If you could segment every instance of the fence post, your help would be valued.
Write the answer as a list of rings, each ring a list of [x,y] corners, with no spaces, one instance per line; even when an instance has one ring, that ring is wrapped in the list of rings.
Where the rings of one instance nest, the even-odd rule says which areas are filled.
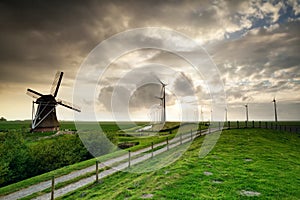
[[[255,128],[254,119],[252,122],[252,128]]]
[[[259,128],[261,128],[261,121],[259,121]]]
[[[180,144],[182,144],[182,133],[180,133]]]
[[[193,140],[192,135],[192,129],[190,130],[191,142]]]
[[[230,129],[230,121],[228,121],[228,129]]]
[[[271,129],[273,129],[273,123],[271,121]]]
[[[169,150],[169,144],[168,137],[166,138],[167,150]]]
[[[218,127],[220,131],[221,130],[221,126],[219,121],[218,123]]]
[[[239,121],[237,121],[237,127],[239,130]]]
[[[96,160],[96,181],[97,183],[99,179],[98,174],[99,171],[98,166],[98,160]]]
[[[151,142],[151,157],[153,157],[153,148],[154,150],[153,146],[153,142]]]
[[[199,133],[201,137],[201,124],[199,127]]]
[[[208,128],[209,129],[209,133],[211,133],[210,124]]]
[[[265,127],[267,130],[268,127],[267,122],[265,122]]]
[[[55,178],[56,177],[52,176],[51,189],[51,200],[54,200],[54,196],[55,184]]]
[[[287,126],[285,124],[285,131],[287,131]]]
[[[128,154],[128,166],[130,169],[131,161],[131,151],[129,149]]]

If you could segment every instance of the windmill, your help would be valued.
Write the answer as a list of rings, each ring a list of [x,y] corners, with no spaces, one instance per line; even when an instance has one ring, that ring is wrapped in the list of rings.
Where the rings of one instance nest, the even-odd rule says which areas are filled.
[[[277,111],[276,100],[274,96],[272,103],[273,101],[274,105],[274,110],[275,118],[275,122],[277,122]]]
[[[201,108],[201,117],[202,123],[204,121],[203,110],[202,109],[202,105]]]
[[[50,91],[50,94],[44,95],[31,89],[27,89],[27,94],[35,99],[32,104],[32,117],[31,132],[32,132],[54,131],[59,130],[59,123],[57,119],[56,112],[56,107],[57,105],[61,105],[67,108],[80,112],[80,108],[77,107],[68,102],[58,99],[56,99],[63,75],[63,72],[57,72]],[[35,113],[35,104],[37,105],[37,109]]]
[[[228,118],[228,110],[229,109],[225,108],[225,122],[227,122]]]
[[[156,76],[155,76],[158,81],[159,81],[162,86],[161,91],[161,96],[159,97],[154,97],[161,100],[162,112],[161,117],[161,121],[163,124],[166,120],[166,107],[165,100],[166,100],[165,96],[166,98],[165,87],[168,85],[164,83]]]
[[[248,114],[248,104],[245,104],[246,114],[246,121],[248,122],[249,119]]]

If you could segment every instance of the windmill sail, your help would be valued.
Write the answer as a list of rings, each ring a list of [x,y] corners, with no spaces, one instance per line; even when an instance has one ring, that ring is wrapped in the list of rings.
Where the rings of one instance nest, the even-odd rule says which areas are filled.
[[[52,96],[56,97],[61,83],[63,75],[63,72],[58,71],[55,76],[54,80],[52,84],[50,92]]]
[[[44,95],[42,95],[42,94],[31,89],[27,89],[26,95],[27,93],[27,95],[32,97],[36,99]]]
[[[78,111],[76,112],[81,112],[80,107],[72,104],[72,103],[59,99],[57,99],[57,102],[58,104],[73,110]]]

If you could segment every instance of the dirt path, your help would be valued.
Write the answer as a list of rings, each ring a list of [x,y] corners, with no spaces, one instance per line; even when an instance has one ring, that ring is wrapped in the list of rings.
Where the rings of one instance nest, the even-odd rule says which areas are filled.
[[[103,178],[116,172],[124,169],[128,167],[128,154],[124,155],[110,159],[104,162],[99,163],[99,169],[103,168],[106,166],[111,166],[120,163],[112,168],[99,173],[99,178]],[[5,196],[0,197],[0,200],[8,200],[19,199],[41,191],[51,187],[51,180],[47,180],[49,181],[42,182],[20,190]],[[72,183],[62,188],[55,190],[55,197],[59,197],[67,193],[94,182],[95,180],[95,174],[93,176],[79,180],[79,181]],[[64,182],[75,178],[83,175],[87,173],[95,171],[95,167],[94,165],[84,169],[75,171],[70,173],[71,174],[64,175],[55,179],[55,184]],[[169,147],[165,147],[160,149],[153,152],[153,156],[157,155],[169,149],[191,140],[191,134],[189,133],[182,136],[182,142],[180,142],[180,137],[176,137],[169,141]],[[148,153],[142,156],[131,160],[131,165],[136,164],[148,159],[152,157],[152,153]],[[151,146],[131,153],[131,156],[134,157],[140,155],[145,152],[151,150]],[[50,199],[50,193],[45,194],[35,199]],[[155,148],[166,144],[166,141],[153,145],[154,149]],[[198,132],[192,132],[192,140],[196,137]],[[208,133],[207,131],[202,133],[202,135]],[[214,129],[210,131],[215,131]]]

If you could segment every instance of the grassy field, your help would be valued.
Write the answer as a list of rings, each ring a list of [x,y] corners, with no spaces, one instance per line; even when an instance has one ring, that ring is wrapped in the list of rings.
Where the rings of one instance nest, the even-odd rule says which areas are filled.
[[[300,140],[299,135],[283,132],[260,129],[238,129],[233,130],[223,131],[217,144],[210,154],[204,158],[199,159],[199,150],[203,141],[203,137],[197,138],[180,159],[174,163],[157,171],[141,174],[120,172],[104,179],[101,183],[94,184],[63,197],[63,199],[141,199],[145,198],[160,199],[272,199],[300,199],[300,156],[299,152],[300,146]],[[150,165],[155,165],[160,159],[167,159],[169,155],[162,154],[154,159],[142,164],[136,166],[135,168],[143,168]],[[245,195],[254,195],[249,197]]]
[[[82,162],[76,163],[72,165],[66,166],[56,170],[46,173],[12,184],[0,188],[0,196],[4,195],[43,181],[51,179],[52,176],[58,177],[69,173],[75,170],[78,170],[94,165],[97,159],[90,159]],[[136,142],[137,140],[140,144],[129,149],[133,151],[140,149],[147,146],[151,145],[151,141],[155,144],[166,140],[166,136],[170,138],[175,137],[176,131],[168,135],[163,133],[162,131],[161,135],[156,135],[152,137],[119,137],[118,140],[123,141]],[[23,132],[22,134],[28,146],[38,145],[42,142],[41,138],[55,134],[50,132],[42,133],[35,133]],[[0,122],[0,128],[5,129],[9,131],[21,131],[21,127],[25,127],[30,125],[29,121],[19,121],[15,122]],[[117,133],[119,131],[119,127],[113,122],[100,122],[101,126],[104,131]],[[61,128],[71,130],[75,127],[73,122],[61,122]],[[105,155],[98,159],[104,161],[112,157],[120,155],[125,152],[122,152],[117,151],[109,155]],[[55,140],[55,138],[47,138],[42,140],[47,143]],[[146,123],[143,122],[139,122],[138,125],[142,126]],[[61,135],[57,137],[68,137],[71,135]],[[126,127],[126,123],[122,125]],[[127,128],[131,128],[129,124]],[[172,125],[169,124],[168,127]]]

